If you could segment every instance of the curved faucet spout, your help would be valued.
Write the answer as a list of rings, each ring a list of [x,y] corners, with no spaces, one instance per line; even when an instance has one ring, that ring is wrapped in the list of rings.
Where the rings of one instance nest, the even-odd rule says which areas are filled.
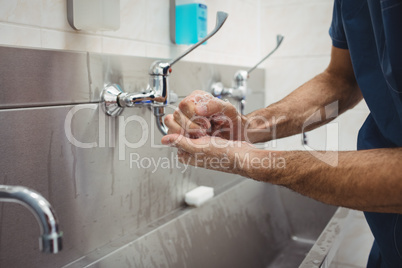
[[[162,134],[163,135],[167,135],[168,133],[168,129],[166,125],[164,123],[163,117],[165,114],[165,107],[161,106],[159,107],[153,107],[154,117],[155,115],[156,123],[157,127]]]
[[[21,186],[14,186],[0,185],[0,202],[13,202],[18,203],[26,207],[32,212],[39,224],[41,233],[39,240],[41,252],[49,253],[58,253],[62,248],[62,232],[60,232],[57,218],[49,202],[41,195],[35,191]]]

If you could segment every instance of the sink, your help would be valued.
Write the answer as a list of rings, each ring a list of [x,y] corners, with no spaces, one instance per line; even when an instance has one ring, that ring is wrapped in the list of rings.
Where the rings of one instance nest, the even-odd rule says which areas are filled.
[[[127,234],[119,240],[114,241],[65,266],[66,267],[227,267],[318,267],[329,260],[328,255],[334,247],[340,228],[342,219],[346,218],[348,210],[326,205],[300,195],[284,188],[244,179],[239,179],[234,182],[216,190],[216,196],[199,208],[183,207],[151,224],[139,231]]]

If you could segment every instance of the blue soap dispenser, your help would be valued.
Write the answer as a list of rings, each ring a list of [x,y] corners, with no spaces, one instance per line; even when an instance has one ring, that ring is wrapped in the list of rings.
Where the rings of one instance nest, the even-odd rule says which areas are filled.
[[[171,38],[173,43],[183,45],[187,45],[194,44],[203,39],[207,34],[207,8],[205,0],[171,0],[170,27],[171,34]]]

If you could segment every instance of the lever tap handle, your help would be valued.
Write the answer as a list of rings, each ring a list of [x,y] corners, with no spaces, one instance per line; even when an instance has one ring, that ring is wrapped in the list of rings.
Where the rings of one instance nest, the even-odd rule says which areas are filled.
[[[275,48],[267,55],[261,60],[253,67],[246,72],[249,74],[257,68],[258,66],[259,65],[268,58],[278,49],[282,42],[284,38],[285,37],[281,35],[277,35],[277,44]]]
[[[216,20],[216,25],[213,31],[208,34],[207,36],[191,47],[182,54],[176,58],[169,61],[169,65],[171,66],[175,64],[176,62],[180,60],[192,51],[205,42],[215,34],[222,27],[228,16],[228,14],[224,12],[218,10]]]

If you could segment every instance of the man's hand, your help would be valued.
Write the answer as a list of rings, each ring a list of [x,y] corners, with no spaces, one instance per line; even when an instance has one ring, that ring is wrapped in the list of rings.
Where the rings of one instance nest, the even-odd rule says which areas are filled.
[[[204,136],[197,139],[193,139],[177,134],[171,134],[163,137],[161,143],[178,148],[178,157],[179,161],[185,164],[230,173],[239,174],[243,176],[250,177],[251,173],[250,159],[257,156],[258,149],[257,149],[252,145],[243,141],[236,141],[223,139],[218,137]]]
[[[168,134],[181,134],[191,138],[199,138],[207,135],[217,137],[221,137],[230,140],[246,140],[245,126],[246,122],[246,118],[240,114],[238,112],[234,106],[230,103],[214,97],[210,94],[204,91],[195,91],[180,102],[179,107],[172,115],[167,115],[165,119],[165,123],[169,130]]]

